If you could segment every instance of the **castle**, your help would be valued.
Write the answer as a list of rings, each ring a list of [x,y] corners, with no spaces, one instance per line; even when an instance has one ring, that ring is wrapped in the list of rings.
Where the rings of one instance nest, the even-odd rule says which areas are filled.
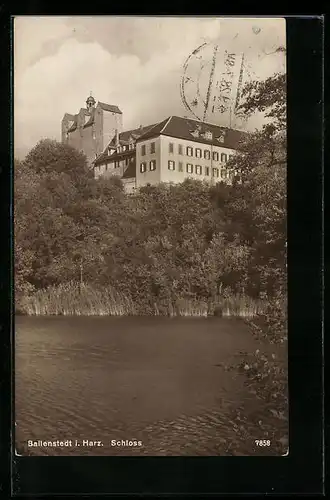
[[[66,113],[62,121],[62,141],[85,153],[89,163],[94,172],[95,177],[116,175],[121,178],[126,192],[132,193],[141,186],[158,184],[162,182],[171,183],[181,183],[186,177],[215,183],[221,181],[229,183],[239,174],[226,167],[227,162],[236,151],[239,143],[245,134],[239,131],[191,119],[175,116],[170,116],[161,122],[131,130],[123,131],[122,113],[118,107],[100,102],[96,103],[95,99],[91,96],[86,99],[86,108],[81,108],[78,114],[74,115]]]

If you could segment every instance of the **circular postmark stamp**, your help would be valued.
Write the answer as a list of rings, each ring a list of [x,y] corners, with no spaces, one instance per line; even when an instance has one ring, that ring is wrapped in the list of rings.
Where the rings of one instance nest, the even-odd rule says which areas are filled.
[[[268,54],[263,49],[262,44],[259,43],[261,30],[259,26],[253,26],[250,33],[250,38],[247,43],[238,33],[230,39],[224,40],[215,40],[203,43],[190,53],[184,63],[180,87],[181,99],[186,109],[197,119],[204,122],[220,123],[227,127],[244,127],[247,119],[242,112],[240,106],[242,102],[242,94],[245,84],[250,81],[259,79],[257,73],[262,64],[262,58]]]
[[[222,124],[229,126],[234,119],[239,117],[243,118],[239,110],[242,87],[246,78],[245,54],[232,51],[223,48],[217,44],[205,42],[193,51],[188,57],[184,63],[180,89],[182,102],[188,111],[197,119],[203,121],[217,121],[220,117]]]

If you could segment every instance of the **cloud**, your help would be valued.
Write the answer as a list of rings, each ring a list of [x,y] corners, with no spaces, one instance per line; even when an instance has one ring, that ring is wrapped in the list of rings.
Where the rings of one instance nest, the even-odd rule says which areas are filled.
[[[250,20],[178,18],[73,18],[20,18],[15,21],[15,79],[14,98],[15,148],[19,155],[25,153],[43,137],[51,137],[59,140],[61,121],[65,112],[75,113],[85,106],[85,101],[91,90],[96,100],[118,105],[124,113],[124,128],[131,128],[160,121],[172,114],[183,115],[188,114],[181,101],[179,88],[184,64],[189,54],[201,43],[212,41],[230,49],[250,46],[252,64],[263,77],[283,66],[283,57],[263,55],[278,44],[285,45],[285,24],[269,20]],[[237,32],[240,36],[235,38]]]

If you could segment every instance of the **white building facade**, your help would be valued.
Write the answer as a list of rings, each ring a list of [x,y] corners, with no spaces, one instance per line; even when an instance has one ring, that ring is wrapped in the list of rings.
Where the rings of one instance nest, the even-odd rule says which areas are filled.
[[[227,167],[227,163],[236,152],[239,147],[239,142],[244,138],[244,134],[238,131],[179,117],[172,116],[158,124],[119,134],[111,142],[106,149],[94,163],[95,177],[118,175],[124,183],[125,191],[131,193],[142,186],[155,185],[162,183],[180,183],[188,178],[205,181],[215,184],[219,182],[232,183],[233,179],[238,173]]]

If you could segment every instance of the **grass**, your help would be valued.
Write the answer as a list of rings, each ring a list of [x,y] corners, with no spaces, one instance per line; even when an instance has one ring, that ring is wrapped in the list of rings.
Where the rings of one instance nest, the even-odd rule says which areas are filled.
[[[107,287],[101,290],[96,289],[88,284],[83,284],[72,282],[68,283],[49,287],[45,289],[39,290],[28,296],[21,297],[18,306],[20,313],[28,315],[35,315],[39,316],[48,315],[79,315],[88,316],[92,315],[96,316],[109,315],[114,316],[135,315],[135,310],[132,300],[128,297],[115,291],[112,287]]]
[[[245,295],[235,294],[220,296],[211,301],[199,298],[180,298],[175,301],[167,300],[163,302],[154,303],[152,307],[148,304],[134,302],[129,295],[116,291],[112,286],[98,289],[88,284],[82,284],[74,282],[53,286],[21,296],[16,302],[16,311],[25,315],[38,316],[53,315],[112,316],[145,315],[162,316],[205,317],[210,316],[231,317],[252,318],[262,313],[265,308],[265,303],[261,301],[256,301]]]

